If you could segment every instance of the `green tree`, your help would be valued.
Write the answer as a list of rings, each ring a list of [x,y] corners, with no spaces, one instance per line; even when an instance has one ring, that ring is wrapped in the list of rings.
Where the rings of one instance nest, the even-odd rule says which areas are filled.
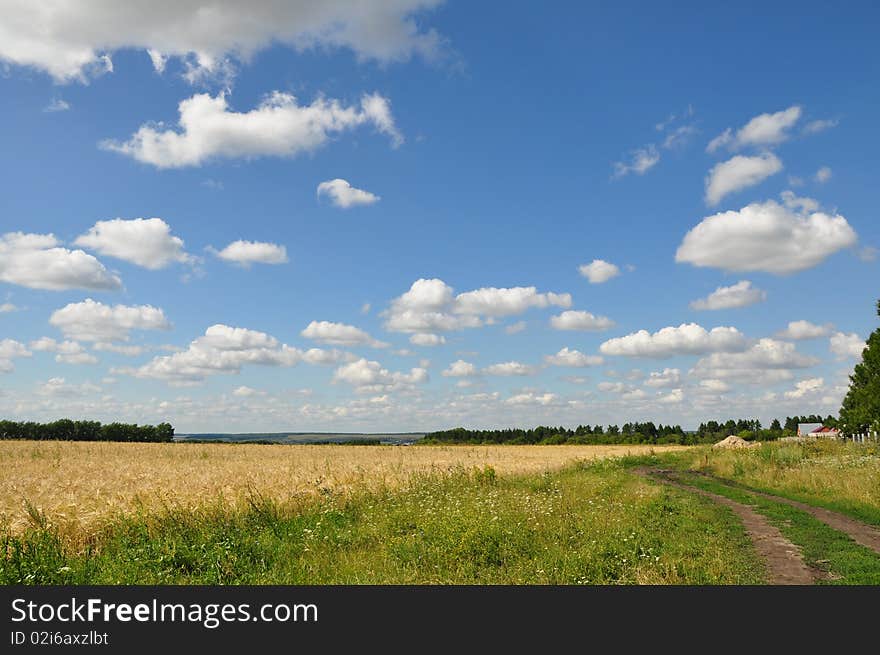
[[[847,433],[859,432],[869,429],[876,430],[880,429],[880,328],[872,332],[862,353],[862,361],[856,365],[850,379],[850,388],[842,404],[840,412],[840,422]],[[880,317],[880,301],[877,301],[877,312]]]

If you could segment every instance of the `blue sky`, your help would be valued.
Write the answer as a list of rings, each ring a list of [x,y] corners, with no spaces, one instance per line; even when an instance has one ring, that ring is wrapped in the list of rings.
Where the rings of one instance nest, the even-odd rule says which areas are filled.
[[[236,2],[180,2],[168,7],[64,3],[52,14],[0,0],[0,174],[0,415],[18,419],[86,418],[173,423],[179,431],[392,431],[467,426],[608,423],[650,419],[693,427],[702,420],[836,412],[865,337],[876,327],[878,207],[878,9],[868,2],[842,10],[830,3],[744,3],[723,7],[683,2],[672,8],[633,3],[504,4],[404,0],[382,3],[249,3],[247,22]]]

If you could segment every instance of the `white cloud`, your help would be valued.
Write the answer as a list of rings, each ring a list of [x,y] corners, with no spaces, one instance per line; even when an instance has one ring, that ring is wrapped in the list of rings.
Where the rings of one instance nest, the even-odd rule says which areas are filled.
[[[98,364],[98,359],[89,353],[78,342],[67,340],[60,342],[48,337],[43,337],[30,343],[29,347],[32,351],[49,352],[56,353],[55,360],[60,363],[77,364]]]
[[[790,135],[789,130],[800,118],[802,111],[799,106],[793,106],[786,109],[772,114],[768,113],[761,114],[753,118],[744,126],[735,132],[729,128],[710,142],[707,148],[707,152],[713,152],[724,146],[728,146],[732,151],[749,146],[771,146],[785,141]]]
[[[232,393],[234,396],[241,397],[250,397],[260,395],[265,395],[266,392],[257,390],[248,386],[242,385],[233,390]]]
[[[221,250],[213,252],[217,257],[227,262],[233,263],[246,268],[255,263],[278,265],[289,262],[285,246],[267,242],[261,242],[238,240],[231,243]]]
[[[476,368],[472,363],[460,359],[448,365],[450,366],[440,374],[446,377],[473,377],[479,374]]]
[[[604,360],[601,356],[587,355],[577,350],[564,347],[554,355],[548,355],[544,357],[544,361],[549,365],[565,367],[580,367],[597,366],[603,364]]]
[[[666,327],[652,334],[645,330],[641,330],[623,337],[613,338],[600,345],[600,352],[606,355],[618,355],[635,357],[665,358],[679,355],[742,351],[746,346],[745,336],[734,327],[715,327],[709,331],[694,322],[674,327]]]
[[[428,378],[427,370],[420,367],[412,368],[409,373],[391,372],[382,367],[380,363],[362,358],[340,367],[334,373],[333,380],[347,383],[358,389],[371,392],[390,390],[404,386],[409,386],[426,382]]]
[[[133,345],[123,345],[114,343],[100,342],[95,342],[92,347],[94,351],[105,352],[112,352],[126,356],[132,357],[140,355],[147,351],[147,348],[143,346]]]
[[[632,152],[630,163],[620,162],[613,163],[614,171],[613,178],[619,178],[631,173],[642,175],[656,165],[660,160],[660,154],[654,144],[649,144],[643,148],[639,148]]]
[[[819,133],[837,126],[840,122],[835,119],[818,119],[809,122],[803,126],[803,132],[806,134],[814,134]]]
[[[0,314],[5,313],[11,313],[19,310],[19,308],[12,303],[6,302],[1,304],[0,305]]]
[[[317,195],[319,198],[323,196],[328,197],[334,206],[345,209],[356,206],[375,204],[381,197],[365,190],[352,187],[348,181],[338,178],[332,180],[321,182],[317,188]]]
[[[695,310],[718,310],[744,307],[765,301],[767,297],[766,292],[753,287],[750,281],[743,280],[733,285],[725,287],[719,287],[705,298],[698,299],[690,303],[690,307]]]
[[[265,156],[292,157],[301,153],[313,151],[323,145],[334,135],[367,124],[388,135],[396,146],[403,141],[394,124],[388,100],[378,95],[364,95],[359,106],[342,106],[339,101],[320,97],[310,105],[300,105],[293,95],[276,91],[267,97],[253,110],[241,113],[229,110],[226,95],[197,94],[179,103],[179,130],[165,129],[161,126],[145,124],[126,142],[102,141],[102,147],[125,155],[160,168],[175,168],[200,165],[215,158],[253,158]]]
[[[67,111],[72,107],[68,102],[61,98],[56,98],[52,99],[48,105],[43,108],[43,112],[48,113],[54,113]]]
[[[708,379],[700,380],[699,386],[701,389],[711,393],[724,393],[730,390],[730,385],[722,380],[710,378]]]
[[[443,40],[435,31],[422,29],[418,19],[424,11],[439,5],[441,0],[401,0],[393,2],[363,3],[352,0],[325,0],[321,2],[279,2],[272,0],[252,0],[244,4],[217,0],[158,3],[144,1],[71,3],[67,2],[37,3],[3,0],[0,9],[11,19],[0,23],[0,60],[45,71],[59,82],[83,80],[114,69],[109,55],[120,49],[145,50],[158,73],[164,71],[170,57],[180,58],[188,69],[188,79],[202,79],[234,68],[232,59],[246,63],[258,52],[274,44],[282,44],[298,51],[340,48],[352,51],[359,59],[386,62],[404,60],[415,54],[431,59],[443,53]]]
[[[456,296],[453,312],[457,314],[480,315],[491,317],[502,317],[520,314],[531,308],[544,308],[550,306],[569,307],[571,303],[571,295],[566,293],[558,294],[552,292],[544,293],[538,293],[536,287],[524,287],[502,288],[489,287],[463,293]]]
[[[580,310],[569,310],[550,318],[550,323],[553,328],[559,330],[600,331],[609,329],[615,325],[614,321],[604,316],[596,316],[589,312]]]
[[[94,257],[81,250],[71,250],[61,247],[54,235],[28,234],[16,232],[3,234],[0,238],[0,281],[36,289],[57,290],[77,289],[112,290],[120,288],[121,284],[119,277],[111,273]]]
[[[53,377],[38,388],[38,394],[45,396],[81,396],[90,395],[101,391],[101,388],[93,384],[86,382],[79,385],[67,383],[64,377]]]
[[[101,342],[126,341],[131,330],[168,330],[172,327],[161,309],[149,305],[129,306],[119,304],[111,306],[90,299],[77,303],[71,303],[53,312],[49,320],[50,324],[60,329],[66,337],[77,340]]]
[[[579,266],[579,271],[582,276],[588,279],[591,284],[601,284],[619,275],[620,271],[619,267],[613,264],[600,259],[595,259],[590,263]]]
[[[762,338],[742,352],[717,352],[700,359],[691,371],[693,375],[702,378],[726,380],[734,379],[756,383],[777,381],[791,378],[790,369],[807,368],[816,365],[820,360],[798,352],[792,343],[769,338]]]
[[[414,345],[428,347],[438,346],[446,343],[446,340],[444,336],[430,333],[418,333],[410,336],[409,341]]]
[[[7,373],[14,370],[14,365],[13,360],[19,358],[30,357],[32,353],[21,343],[15,340],[5,338],[0,341],[0,373]]]
[[[525,330],[527,325],[525,321],[519,321],[505,327],[505,333],[511,335],[519,333]]]
[[[194,259],[185,252],[183,240],[171,234],[171,227],[161,218],[138,218],[128,220],[116,217],[116,219],[96,222],[87,232],[76,239],[73,244],[96,251],[104,255],[124,260],[152,270],[164,268],[173,262],[189,263]]]
[[[833,326],[833,324],[817,325],[805,320],[796,320],[788,323],[787,328],[778,334],[782,338],[800,340],[819,338],[829,336]]]
[[[302,336],[328,345],[353,346],[364,345],[376,348],[386,348],[388,344],[375,339],[363,330],[351,325],[326,321],[313,321],[301,332]]]
[[[793,390],[784,392],[784,397],[787,399],[798,399],[808,395],[812,395],[821,391],[824,385],[824,379],[820,377],[818,378],[811,378],[802,380],[798,382]]]
[[[392,300],[389,309],[383,312],[386,329],[397,332],[434,333],[479,327],[497,318],[523,313],[531,308],[543,308],[553,305],[567,307],[571,302],[570,294],[538,293],[535,287],[483,288],[454,295],[454,289],[439,279],[418,279],[407,292]]]
[[[785,190],[779,194],[784,205],[790,209],[805,213],[818,211],[820,207],[819,202],[812,198],[798,196],[790,190]]]
[[[675,404],[683,402],[684,396],[683,389],[679,388],[676,388],[671,390],[668,394],[662,395],[657,399],[658,402],[666,404]]]
[[[689,263],[701,267],[715,267],[730,271],[762,271],[779,274],[793,273],[816,266],[837,251],[855,245],[858,237],[843,215],[831,215],[821,212],[808,214],[795,212],[771,200],[763,203],[753,203],[737,211],[726,211],[705,218],[687,233],[676,253],[676,261]]]
[[[651,372],[648,378],[644,381],[644,385],[657,388],[677,386],[681,380],[680,370],[676,368],[664,368],[663,371],[659,371]]]
[[[757,184],[782,170],[783,166],[781,161],[771,153],[764,153],[757,156],[747,156],[737,155],[726,161],[716,164],[710,171],[705,180],[705,199],[707,204],[711,206],[717,205],[726,195]]]
[[[830,336],[830,351],[837,356],[838,359],[855,358],[860,358],[867,342],[861,338],[857,333],[850,333],[836,332]]]
[[[814,177],[815,180],[820,183],[824,183],[831,179],[832,175],[832,171],[830,167],[824,166],[819,168]]]
[[[134,369],[121,369],[117,371],[137,377],[163,379],[173,384],[184,385],[199,383],[210,375],[239,373],[245,364],[291,367],[306,359],[302,351],[280,343],[274,337],[262,332],[219,324],[208,327],[204,335],[193,340],[187,349],[170,355],[157,357],[141,367]],[[337,363],[341,357],[340,353],[335,354],[313,348],[314,353],[309,357],[310,363]]]
[[[525,392],[527,393],[517,394],[510,397],[504,401],[508,405],[536,405],[547,406],[556,403],[558,398],[555,394],[548,392],[542,394],[538,394],[533,392]]]
[[[496,376],[527,376],[534,375],[537,371],[534,367],[515,361],[508,361],[491,365],[484,368],[482,372],[487,375]]]

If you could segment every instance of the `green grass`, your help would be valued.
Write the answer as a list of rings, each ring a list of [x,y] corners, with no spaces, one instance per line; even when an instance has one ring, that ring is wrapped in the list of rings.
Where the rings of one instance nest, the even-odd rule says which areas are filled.
[[[826,583],[880,585],[880,555],[854,542],[849,536],[830,527],[803,510],[750,493],[744,489],[727,486],[717,481],[696,475],[684,475],[680,478],[691,485],[754,507],[756,511],[763,515],[793,543],[800,547],[806,564],[831,574]]]
[[[406,490],[339,497],[330,494],[308,507],[284,508],[256,496],[245,510],[232,511],[218,505],[195,512],[118,517],[82,546],[67,545],[37,513],[27,534],[1,537],[0,584],[514,584],[756,584],[764,581],[764,570],[733,512],[694,494],[654,485],[628,473],[622,462],[604,461],[555,473],[504,478],[487,469],[448,475],[420,475]]]

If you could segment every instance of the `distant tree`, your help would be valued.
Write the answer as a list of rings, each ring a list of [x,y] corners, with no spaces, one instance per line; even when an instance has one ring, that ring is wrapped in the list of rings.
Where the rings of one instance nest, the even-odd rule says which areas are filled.
[[[862,361],[856,365],[850,379],[850,388],[842,403],[840,411],[840,422],[846,432],[851,433],[871,429],[880,429],[880,327],[872,332],[862,353]],[[877,301],[877,312],[880,317],[880,301]]]
[[[769,429],[773,431],[782,431],[782,427],[778,418],[774,418],[771,424]]]

